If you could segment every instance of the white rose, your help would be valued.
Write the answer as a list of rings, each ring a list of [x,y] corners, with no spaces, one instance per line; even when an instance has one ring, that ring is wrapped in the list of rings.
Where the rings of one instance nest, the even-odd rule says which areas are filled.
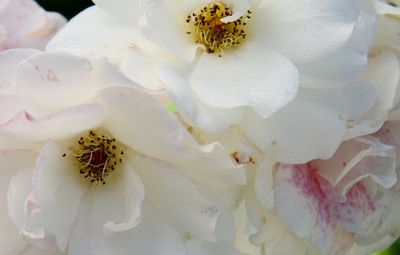
[[[17,230],[12,231],[12,224],[7,213],[25,239],[40,249],[77,255],[90,254],[158,254],[239,254],[233,245],[234,237],[233,220],[228,207],[238,198],[227,195],[247,183],[242,167],[237,165],[217,142],[199,147],[173,113],[169,112],[154,96],[161,97],[162,93],[152,93],[137,86],[120,73],[117,67],[103,60],[94,61],[61,52],[44,53],[28,50],[10,50],[0,55],[0,66],[13,64],[14,68],[3,79],[8,81],[7,93],[0,94],[0,142],[3,177],[1,184],[2,220],[8,224],[0,236],[0,252],[7,254],[20,254],[16,247],[23,249],[29,245],[21,240]],[[24,60],[8,62],[14,58]]]

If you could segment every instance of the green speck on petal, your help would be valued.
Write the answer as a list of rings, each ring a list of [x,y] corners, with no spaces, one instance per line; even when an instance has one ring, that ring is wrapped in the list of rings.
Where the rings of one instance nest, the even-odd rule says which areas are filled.
[[[175,103],[171,101],[170,101],[166,103],[165,106],[167,110],[173,113],[177,112],[177,107]]]

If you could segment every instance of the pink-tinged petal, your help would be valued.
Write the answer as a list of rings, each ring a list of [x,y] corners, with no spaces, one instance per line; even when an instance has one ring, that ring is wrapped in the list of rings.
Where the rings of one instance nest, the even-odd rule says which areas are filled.
[[[144,198],[144,189],[142,181],[128,164],[124,164],[121,175],[112,177],[109,182],[102,186],[98,186],[92,187],[94,198],[92,209],[92,220],[98,222],[103,223],[104,231],[110,233],[121,232],[129,230],[137,226],[140,222],[142,214],[142,205]]]
[[[146,192],[146,198],[157,208],[162,212],[175,228],[179,231],[182,236],[187,235],[204,240],[215,241],[215,230],[218,218],[221,210],[218,206],[201,193],[188,176],[171,165],[165,163],[154,159],[143,157],[131,157],[130,162],[143,181]],[[182,207],[176,205],[176,200],[185,205]]]
[[[171,95],[177,107],[179,114],[192,125],[196,126],[208,132],[219,132],[226,129],[231,126],[240,122],[243,117],[243,108],[229,109],[222,109],[208,106],[200,100],[194,91],[190,88],[189,79],[193,66],[181,61],[172,58],[161,60],[157,67],[156,72],[157,77],[164,83],[167,90]]]
[[[138,32],[131,27],[120,23],[114,18],[110,16],[98,7],[94,6],[87,9],[81,12],[67,23],[65,27],[50,40],[46,48],[47,52],[56,50],[65,51],[81,56],[84,56],[96,59],[105,58],[114,63],[120,63],[130,47],[137,39]],[[134,9],[129,9],[130,12]],[[114,2],[112,5],[116,6]],[[117,5],[120,7],[120,3]]]
[[[36,153],[26,150],[15,150],[13,151],[0,151],[0,171],[1,175],[0,182],[0,227],[0,254],[12,255],[16,255],[23,251],[26,247],[27,243],[23,240],[19,234],[18,226],[14,225],[15,220],[19,217],[19,212],[12,210],[8,211],[9,199],[7,194],[10,183],[12,184],[14,179],[12,179],[20,170],[24,172],[35,164]],[[18,201],[14,201],[15,203],[19,203],[23,208],[24,198],[20,201],[18,196]]]
[[[328,160],[319,160],[313,161],[310,163],[318,169],[318,174],[329,180],[334,189],[334,194],[338,196],[342,196],[342,200],[346,198],[346,194],[351,187],[363,179],[370,177],[377,183],[387,189],[391,187],[397,182],[396,165],[396,151],[394,147],[383,144],[373,137],[361,137],[343,143],[336,152],[334,156]]]
[[[53,13],[48,13],[39,6],[35,1],[27,0],[14,0],[7,3],[0,12],[0,23],[7,29],[7,38],[0,46],[0,50],[11,48],[34,48],[43,49],[50,38],[65,24],[66,20],[60,15]]]
[[[33,189],[32,194],[34,199],[33,201],[38,209],[33,211],[31,215],[27,215],[27,225],[24,233],[34,241],[38,238],[39,243],[43,237],[50,236],[54,236],[58,250],[64,251],[67,247],[71,232],[77,220],[78,209],[82,198],[88,187],[80,177],[79,171],[71,158],[62,156],[63,153],[58,145],[51,141],[46,143],[41,152],[37,161],[33,178]]]
[[[39,53],[39,51],[31,49],[12,49],[0,53],[0,93],[2,94],[9,93],[13,93],[16,88],[16,80],[15,76],[17,68],[22,61],[35,54]]]
[[[71,236],[69,248],[69,255],[76,255],[88,254],[93,255],[129,255],[133,254],[158,255],[186,255],[182,239],[172,226],[168,223],[160,212],[148,203],[143,203],[143,217],[140,224],[136,227],[130,230],[116,233],[109,235],[105,233],[101,222],[91,221],[91,211],[90,206],[92,202],[87,195],[82,204],[76,226]]]
[[[70,106],[74,104],[80,104],[85,103],[93,97],[95,89],[105,87],[104,83],[109,82],[110,77],[106,80],[109,73],[114,74],[116,68],[110,68],[111,70],[107,71],[102,68],[101,62],[98,62],[99,67],[94,65],[87,59],[63,52],[44,52],[33,56],[20,65],[16,73],[16,77],[20,90],[19,94],[25,96],[31,100],[52,110]],[[106,73],[99,77],[95,77],[102,72]],[[114,84],[120,81],[117,79]],[[45,97],[42,95],[49,95]],[[118,75],[113,76],[118,77]]]
[[[45,112],[36,105],[29,100],[23,97],[12,95],[0,95],[0,124],[4,124],[11,120],[14,117],[21,112],[25,111],[30,113],[31,115],[36,116],[43,116]]]
[[[196,64],[189,78],[190,84],[201,101],[206,105],[213,108],[230,109],[244,106],[248,106],[264,118],[270,117],[276,111],[287,104],[294,98],[297,93],[298,83],[298,70],[288,59],[281,55],[270,50],[260,43],[255,43],[248,41],[236,50],[228,51],[221,57],[216,54],[204,53]]]
[[[340,144],[347,130],[347,118],[348,112],[347,107],[341,93],[336,90],[331,90],[301,89],[295,99],[287,105],[268,118],[264,119],[251,112],[248,113],[241,125],[242,129],[251,141],[255,144],[264,152],[276,161],[288,163],[304,163],[317,158],[327,159],[332,156]]]
[[[329,201],[326,195],[320,187],[320,181],[312,168],[306,165],[279,165],[274,173],[275,195],[275,204],[277,212],[285,224],[300,238],[305,238],[325,252],[332,250],[336,241],[336,235],[339,231],[335,225],[335,218],[332,214]]]
[[[186,130],[178,120],[174,114],[166,110],[162,104],[145,91],[139,89],[119,88],[110,88],[99,91],[96,95],[95,100],[103,105],[107,108],[109,115],[103,126],[118,140],[132,148],[143,153],[154,157],[168,160],[183,159],[190,156],[185,144],[186,136],[188,135]]]
[[[104,120],[107,114],[106,109],[100,104],[93,103],[91,104],[81,105],[64,109],[60,111],[50,114],[42,118],[37,119],[28,112],[21,112],[5,124],[0,125],[0,134],[12,138],[19,140],[31,142],[47,141],[49,139],[55,139],[53,140],[64,139],[70,137],[86,130],[98,127]]]
[[[335,1],[325,0],[314,0],[300,1],[282,0],[280,1],[263,1],[255,11],[252,20],[254,27],[254,36],[259,37],[263,37],[264,41],[293,60],[300,62],[314,62],[333,54],[347,43],[352,34],[361,10],[361,1],[357,1],[339,0]]]

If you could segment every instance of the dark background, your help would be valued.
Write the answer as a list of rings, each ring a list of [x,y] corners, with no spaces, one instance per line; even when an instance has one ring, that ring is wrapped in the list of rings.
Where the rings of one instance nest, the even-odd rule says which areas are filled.
[[[59,12],[69,19],[76,15],[82,10],[94,4],[89,0],[36,0],[39,4],[47,10]],[[392,247],[382,252],[374,254],[385,255],[400,255],[400,238]]]
[[[63,14],[66,18],[70,19],[82,10],[93,4],[91,0],[36,0],[39,4],[47,10],[51,11],[55,11]]]

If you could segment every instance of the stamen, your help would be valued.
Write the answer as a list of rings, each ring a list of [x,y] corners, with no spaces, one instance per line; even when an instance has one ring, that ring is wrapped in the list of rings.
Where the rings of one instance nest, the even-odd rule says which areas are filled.
[[[223,3],[221,2],[214,2],[207,5],[200,9],[194,11],[186,17],[186,21],[188,28],[187,35],[194,36],[195,42],[204,45],[208,53],[213,53],[217,51],[220,58],[224,53],[223,49],[233,48],[239,46],[241,42],[246,39],[246,33],[244,28],[248,25],[249,20],[251,19],[252,11],[248,10],[246,14],[233,22],[223,23],[220,19],[232,15],[232,10]]]
[[[106,184],[107,180],[121,168],[119,167],[123,160],[124,151],[121,145],[117,143],[115,139],[101,131],[95,131],[91,130],[87,135],[84,135],[79,138],[77,147],[75,150],[74,156],[78,165],[80,174],[91,183],[100,184]]]

